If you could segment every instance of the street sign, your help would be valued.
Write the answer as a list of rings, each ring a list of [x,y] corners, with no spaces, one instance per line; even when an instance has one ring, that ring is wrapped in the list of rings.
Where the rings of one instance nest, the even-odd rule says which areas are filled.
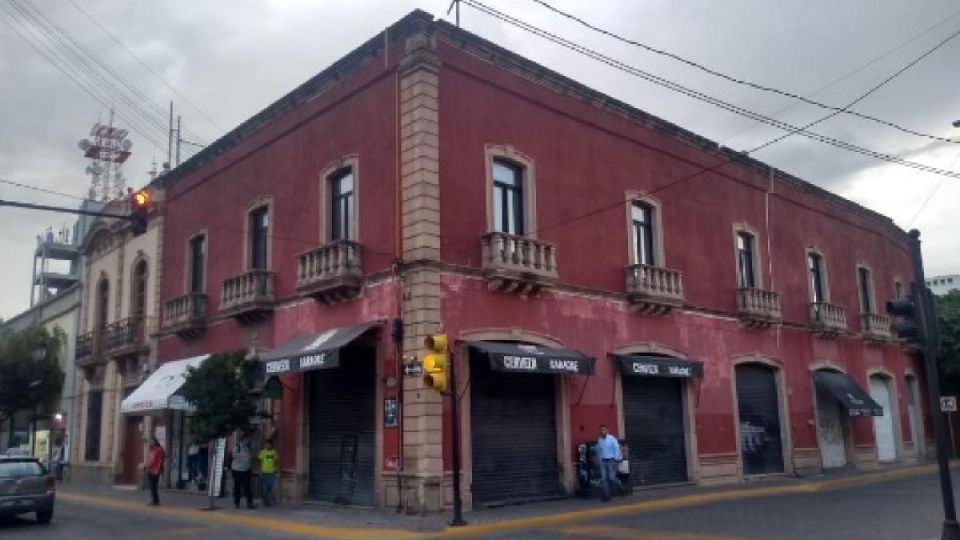
[[[423,376],[423,370],[421,365],[417,363],[418,364],[403,364],[403,371],[405,376]]]
[[[956,396],[940,396],[940,407],[942,412],[957,412],[958,408]]]

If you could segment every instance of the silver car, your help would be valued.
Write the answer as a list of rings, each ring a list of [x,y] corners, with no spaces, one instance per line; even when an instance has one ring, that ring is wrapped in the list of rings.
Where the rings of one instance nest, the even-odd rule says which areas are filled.
[[[37,521],[43,524],[49,523],[53,515],[55,496],[55,479],[36,458],[28,457],[0,457],[0,518],[27,513],[35,512]]]

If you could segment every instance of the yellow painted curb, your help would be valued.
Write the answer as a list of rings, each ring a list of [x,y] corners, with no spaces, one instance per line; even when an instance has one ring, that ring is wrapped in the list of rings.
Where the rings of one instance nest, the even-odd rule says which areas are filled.
[[[847,477],[800,484],[738,489],[688,495],[609,506],[542,516],[536,516],[447,529],[431,536],[440,538],[463,537],[528,528],[554,526],[625,514],[666,510],[712,503],[779,495],[808,493],[916,475],[936,471],[937,465],[931,464]]]
[[[387,538],[422,538],[424,534],[402,529],[345,528],[325,526],[252,515],[243,515],[222,511],[205,511],[189,508],[160,506],[156,507],[146,506],[142,503],[136,503],[104,497],[58,492],[57,498],[75,503],[102,506],[143,513],[160,514],[211,522],[217,522],[250,527],[295,535],[316,536],[351,539],[374,538],[378,539]]]

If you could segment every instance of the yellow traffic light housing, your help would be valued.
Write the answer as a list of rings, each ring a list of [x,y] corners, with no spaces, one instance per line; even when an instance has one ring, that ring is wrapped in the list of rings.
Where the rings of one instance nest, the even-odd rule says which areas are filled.
[[[447,366],[448,362],[447,349],[447,337],[443,334],[435,334],[429,336],[424,339],[424,346],[426,350],[422,360],[423,378],[425,385],[437,391],[442,392],[447,389]]]

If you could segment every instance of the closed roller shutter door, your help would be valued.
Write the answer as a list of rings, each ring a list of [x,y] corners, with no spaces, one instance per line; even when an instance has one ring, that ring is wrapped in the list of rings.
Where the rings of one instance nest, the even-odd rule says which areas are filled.
[[[552,497],[561,494],[557,450],[554,376],[520,373],[492,372],[488,363],[482,355],[474,353],[471,365],[470,383],[471,401],[470,413],[472,448],[472,496],[475,504],[480,504]]]
[[[682,379],[626,376],[622,380],[626,436],[632,481],[634,485],[648,485],[687,481],[686,447],[682,400]]]
[[[742,457],[744,474],[757,474],[782,473],[784,469],[782,450],[778,395],[774,371],[764,366],[746,364],[736,366],[736,382]]]
[[[308,497],[314,500],[372,506],[374,502],[375,424],[375,352],[365,348],[344,348],[340,354],[340,367],[316,370],[305,375],[309,380],[309,420],[310,440]]]

